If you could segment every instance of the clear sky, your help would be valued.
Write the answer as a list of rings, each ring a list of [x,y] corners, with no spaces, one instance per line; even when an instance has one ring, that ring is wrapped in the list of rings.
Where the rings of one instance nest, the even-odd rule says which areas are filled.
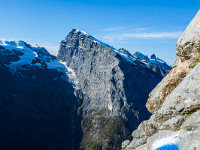
[[[60,41],[74,28],[83,30],[101,40],[117,48],[123,48],[127,49],[132,53],[139,51],[147,55],[155,54],[169,63],[173,63],[176,57],[176,41],[200,8],[200,0],[0,0],[0,10],[1,14],[0,21],[0,39],[15,40],[23,40],[33,44],[37,44],[46,47],[51,53],[56,55],[58,50]]]

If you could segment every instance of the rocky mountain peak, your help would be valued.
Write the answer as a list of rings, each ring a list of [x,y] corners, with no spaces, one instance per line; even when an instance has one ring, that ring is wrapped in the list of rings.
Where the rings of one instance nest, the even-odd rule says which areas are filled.
[[[155,59],[156,61],[157,58],[155,54],[152,54],[150,57],[150,59]]]
[[[145,55],[142,53],[138,51],[137,51],[132,55],[135,55],[143,59],[149,59],[147,55]]]
[[[82,149],[120,149],[122,140],[130,135],[130,131],[133,131],[141,121],[148,118],[149,114],[144,106],[148,95],[150,91],[164,76],[157,70],[149,67],[147,63],[142,62],[141,60],[124,49],[117,49],[99,40],[92,36],[85,33],[85,32],[73,29],[67,36],[64,41],[61,42],[59,52],[57,58],[61,61],[66,63],[66,65],[72,69],[76,75],[79,81],[80,91],[76,94],[82,101],[82,105],[78,110],[83,119],[82,120],[83,137],[81,145]]]

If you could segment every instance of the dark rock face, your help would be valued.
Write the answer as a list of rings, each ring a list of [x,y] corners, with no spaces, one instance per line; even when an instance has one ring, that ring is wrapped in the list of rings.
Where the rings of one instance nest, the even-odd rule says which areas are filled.
[[[124,50],[117,50],[110,46],[97,40],[93,37],[81,31],[73,29],[65,39],[61,43],[59,52],[57,58],[62,61],[66,62],[66,65],[74,70],[79,81],[79,85],[82,92],[80,95],[83,102],[82,106],[78,110],[79,114],[81,114],[83,118],[81,123],[83,132],[83,137],[81,145],[81,149],[112,149],[116,150],[121,148],[122,141],[127,138],[134,129],[136,129],[140,122],[149,118],[150,114],[145,107],[145,104],[149,93],[163,77],[163,75],[156,72],[134,56]]]
[[[18,47],[13,45],[18,43],[12,42],[0,47],[0,119],[1,117],[0,126],[0,149],[5,150],[65,150],[78,149],[78,144],[81,138],[81,133],[80,122],[76,112],[79,105],[79,101],[74,95],[74,90],[71,83],[67,80],[67,76],[64,76],[64,72],[60,72],[54,68],[48,68],[48,63],[52,62],[57,63],[53,56],[52,56],[44,49],[38,48],[34,48],[24,42],[22,48],[17,48]],[[35,56],[31,63],[24,61],[30,57],[28,51],[37,53],[38,56]]]

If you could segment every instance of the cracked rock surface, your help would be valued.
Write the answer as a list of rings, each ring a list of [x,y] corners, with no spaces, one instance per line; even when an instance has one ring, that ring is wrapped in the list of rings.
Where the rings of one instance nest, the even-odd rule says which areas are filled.
[[[170,145],[176,145],[179,149],[184,150],[196,150],[200,149],[200,64],[198,64],[200,56],[200,50],[199,46],[200,38],[200,11],[197,14],[180,38],[177,43],[177,59],[171,71],[157,86],[150,94],[148,101],[146,105],[149,111],[153,114],[149,120],[142,122],[139,126],[137,130],[132,133],[133,141],[125,141],[122,145],[122,149],[127,150],[155,150],[163,146]]]

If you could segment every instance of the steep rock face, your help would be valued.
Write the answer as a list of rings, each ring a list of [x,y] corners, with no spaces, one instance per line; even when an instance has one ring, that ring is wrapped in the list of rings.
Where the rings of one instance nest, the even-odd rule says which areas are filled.
[[[0,41],[0,117],[1,118],[0,125],[0,149],[5,150],[31,150],[35,149],[52,150],[56,150],[77,149],[79,141],[81,138],[81,133],[80,123],[76,114],[76,110],[80,104],[78,100],[74,95],[74,91],[73,86],[76,86],[70,82],[66,73],[70,73],[65,66],[48,53],[45,48],[38,47],[34,47],[22,41],[17,42],[13,41]]]
[[[154,113],[160,108],[162,104],[165,99],[177,86],[184,78],[187,74],[200,60],[200,46],[199,48],[200,42],[199,43],[200,39],[199,33],[200,27],[200,10],[182,35],[177,42],[177,58],[170,73],[166,76],[150,94],[146,107],[148,108],[149,112]]]
[[[200,12],[198,12],[196,16],[187,28],[186,30],[180,38],[177,43],[177,53],[178,57],[174,65],[172,70],[158,85],[155,89],[151,92],[150,97],[147,103],[147,107],[153,114],[149,120],[142,122],[139,126],[137,130],[132,133],[133,139],[132,141],[126,140],[122,145],[122,149],[129,150],[158,150],[162,148],[173,147],[173,149],[190,150],[195,150],[200,149],[200,117],[199,119],[200,111],[200,64],[198,64],[200,52],[198,46],[200,34],[198,31],[199,30]]]
[[[154,71],[150,69],[142,62],[125,50],[118,50],[108,45],[81,31],[73,29],[65,39],[61,43],[59,52],[57,58],[66,63],[66,65],[73,69],[76,74],[82,92],[77,94],[83,101],[82,107],[79,107],[78,113],[83,117],[82,121],[83,137],[81,145],[81,149],[120,149],[122,141],[130,135],[130,132],[137,128],[138,124],[149,117],[149,113],[144,106],[149,93],[162,78],[163,76],[154,72]]]

